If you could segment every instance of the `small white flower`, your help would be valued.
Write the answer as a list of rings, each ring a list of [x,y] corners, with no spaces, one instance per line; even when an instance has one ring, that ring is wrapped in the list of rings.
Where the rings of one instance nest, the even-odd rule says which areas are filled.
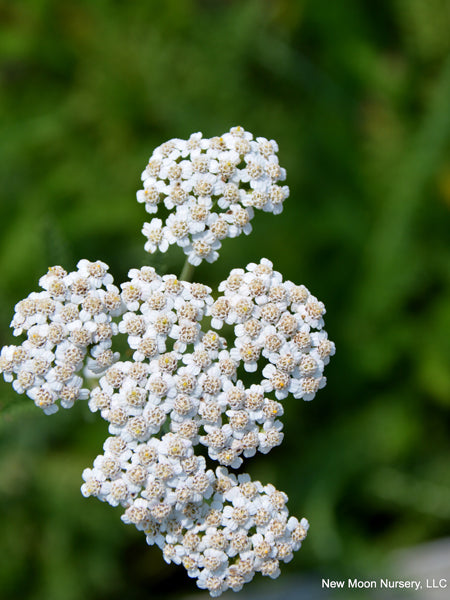
[[[163,252],[167,251],[169,246],[169,242],[164,233],[161,219],[154,218],[150,223],[144,223],[142,233],[146,236],[148,240],[145,246],[145,250],[150,253],[154,253],[157,249]]]
[[[189,262],[194,266],[197,266],[201,264],[202,260],[206,260],[208,262],[213,262],[218,259],[218,254],[217,250],[221,248],[221,243],[213,234],[209,233],[210,234],[197,233],[192,236],[191,242],[183,248],[185,254],[187,254]]]

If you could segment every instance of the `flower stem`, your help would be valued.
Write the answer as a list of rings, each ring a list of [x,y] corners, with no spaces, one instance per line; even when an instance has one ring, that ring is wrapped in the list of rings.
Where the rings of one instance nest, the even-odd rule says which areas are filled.
[[[180,275],[178,279],[189,282],[193,279],[192,278],[195,268],[192,264],[188,262],[188,259],[186,259]]]

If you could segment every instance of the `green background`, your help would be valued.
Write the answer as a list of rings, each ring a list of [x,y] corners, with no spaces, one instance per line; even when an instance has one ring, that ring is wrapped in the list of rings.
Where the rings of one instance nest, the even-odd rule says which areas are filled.
[[[154,257],[145,254],[140,229],[148,216],[135,199],[141,173],[154,147],[173,137],[184,138],[199,130],[208,138],[239,124],[256,135],[277,139],[291,194],[280,217],[257,213],[252,236],[225,241],[218,263],[199,267],[195,278],[215,287],[229,270],[266,255],[286,278],[305,285],[327,306],[326,327],[338,350],[327,369],[328,383],[312,403],[286,400],[285,442],[270,454],[247,461],[251,475],[288,492],[290,512],[311,520],[308,541],[283,572],[321,577],[366,577],[386,570],[391,551],[450,535],[449,407],[450,403],[449,347],[450,67],[450,3],[446,0],[311,1],[267,0],[153,0],[144,2],[32,0],[0,3],[0,346],[14,342],[9,326],[15,303],[33,291],[49,265],[60,264],[72,271],[80,258],[105,260],[119,284],[130,268],[152,263],[161,273],[181,271],[181,250]],[[147,547],[141,533],[120,523],[118,510],[80,495],[81,472],[101,450],[107,426],[82,405],[49,418],[0,383],[0,595],[1,599],[68,600],[159,598],[196,590],[180,568],[165,565],[158,549]]]

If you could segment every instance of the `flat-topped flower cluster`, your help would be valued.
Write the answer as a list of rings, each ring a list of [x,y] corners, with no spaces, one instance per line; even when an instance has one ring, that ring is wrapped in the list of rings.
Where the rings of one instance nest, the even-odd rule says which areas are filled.
[[[278,147],[275,141],[260,137],[254,140],[252,134],[239,127],[235,127],[221,136],[205,140],[200,133],[193,134],[188,140],[173,139],[156,148],[142,174],[144,189],[137,192],[137,201],[144,203],[147,213],[156,213],[161,203],[171,212],[165,221],[156,217],[144,224],[143,233],[147,238],[145,249],[152,254],[157,248],[164,253],[171,244],[176,244],[182,248],[191,264],[197,266],[204,260],[211,262],[216,260],[223,239],[251,233],[251,222],[255,208],[278,215],[282,211],[284,200],[289,196],[289,187],[278,184],[286,178],[285,168],[280,167],[277,155]]]
[[[11,382],[16,392],[25,393],[48,415],[58,411],[57,399],[64,408],[70,408],[76,400],[89,398],[89,390],[83,387],[82,373],[85,366],[95,372],[102,372],[120,357],[111,350],[112,337],[117,334],[117,325],[112,318],[122,313],[122,302],[119,289],[112,284],[113,279],[105,263],[80,260],[77,271],[69,274],[60,266],[51,267],[46,275],[39,280],[42,291],[33,293],[17,304],[11,325],[16,336],[27,334],[27,339],[19,346],[11,345],[2,348],[0,356],[0,369],[6,381]]]
[[[166,561],[182,564],[199,585],[215,597],[227,589],[238,590],[258,572],[276,578],[280,562],[288,562],[307,534],[308,522],[288,515],[286,493],[230,471],[241,466],[244,458],[267,452],[282,442],[283,401],[289,396],[310,401],[326,382],[323,371],[335,349],[323,328],[324,305],[303,286],[285,280],[268,259],[234,269],[220,285],[215,299],[209,286],[177,279],[174,275],[160,275],[151,267],[130,270],[128,281],[116,287],[105,263],[81,260],[72,274],[57,266],[40,279],[41,289],[17,304],[11,326],[16,336],[27,335],[22,344],[6,346],[0,352],[0,371],[18,393],[25,393],[48,415],[82,400],[109,423],[109,435],[104,444],[104,450],[83,473],[82,493],[123,508],[122,520],[143,531],[149,544],[158,544]],[[268,165],[279,165],[271,156],[276,144],[260,138],[256,142],[239,127],[222,137],[204,144],[199,134],[182,143],[177,139],[153,153],[162,170],[177,165],[198,183],[206,173],[183,164],[189,151],[190,160],[204,158],[213,176],[228,173],[229,185],[245,181],[244,175],[225,170],[226,159],[237,169],[237,153],[249,166],[259,152],[266,162],[263,170],[250,189],[260,191],[274,181]],[[117,336],[126,337],[131,357],[125,361],[113,347]],[[158,189],[169,209],[182,203],[170,205],[173,190],[161,185]],[[187,186],[187,210],[207,197],[203,194],[194,201]],[[226,328],[235,330],[229,343],[221,332]],[[254,193],[240,190],[240,199]],[[214,149],[205,159],[201,150]],[[255,383],[247,384],[249,373]]]

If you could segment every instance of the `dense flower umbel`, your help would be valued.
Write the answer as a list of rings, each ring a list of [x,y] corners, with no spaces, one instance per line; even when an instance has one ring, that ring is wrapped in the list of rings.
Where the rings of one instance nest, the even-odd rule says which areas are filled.
[[[308,522],[288,515],[286,495],[273,487],[230,472],[258,452],[266,453],[282,442],[283,401],[289,396],[310,401],[326,381],[322,371],[336,349],[323,329],[325,308],[304,286],[285,281],[268,259],[232,270],[214,299],[207,285],[178,280],[174,275],[161,276],[151,267],[132,269],[120,292],[103,262],[80,261],[72,274],[53,266],[39,282],[42,290],[17,303],[12,325],[16,336],[27,334],[23,344],[6,346],[0,352],[0,371],[18,393],[26,393],[47,415],[72,406],[76,400],[87,399],[90,411],[99,413],[109,424],[109,436],[91,468],[84,469],[82,493],[123,508],[122,520],[143,531],[149,544],[158,544],[166,561],[182,564],[200,587],[217,596],[227,589],[237,591],[257,573],[277,578],[280,562],[288,562],[307,534]],[[143,176],[145,188],[137,197],[153,213],[161,200],[171,212],[164,224],[158,218],[143,227],[148,236],[147,251],[165,250],[172,242],[182,246],[192,265],[215,260],[221,239],[249,231],[254,207],[278,213],[289,190],[276,184],[285,174],[278,164],[275,144],[236,128],[221,137],[204,140],[196,133],[188,141],[172,140],[156,149]],[[130,350],[125,360],[112,347],[116,335],[125,336]],[[219,332],[226,325],[235,328],[231,347]],[[246,372],[253,373],[253,384],[246,385]]]
[[[324,384],[323,369],[335,347],[322,329],[324,308],[304,287],[285,281],[267,259],[233,271],[219,287],[222,294],[214,301],[207,286],[177,280],[175,276],[159,276],[153,268],[132,269],[120,295],[104,263],[80,261],[77,272],[68,274],[57,266],[39,281],[44,290],[18,303],[12,324],[16,334],[28,333],[23,345],[2,348],[0,368],[19,393],[25,391],[48,415],[57,410],[57,398],[66,409],[78,398],[89,398],[89,408],[108,421],[110,434],[92,468],[84,470],[82,493],[125,508],[122,519],[144,531],[149,544],[159,544],[168,562],[182,563],[200,586],[216,596],[228,588],[239,590],[257,571],[275,578],[279,573],[279,561],[286,562],[300,546],[309,525],[288,515],[285,494],[242,475],[235,477],[225,467],[235,468],[257,452],[266,453],[282,442],[282,402],[289,394],[309,401]],[[111,338],[118,333],[126,335],[134,360],[122,362],[111,349]],[[238,373],[255,370],[263,365],[260,383],[246,387]],[[233,347],[228,351],[226,341],[216,332],[226,323],[234,325],[235,337]],[[81,388],[83,366],[100,381],[91,391]],[[194,452],[199,443],[207,448],[209,457],[224,466],[209,470],[204,457]],[[203,332],[200,325],[205,316],[211,318],[212,329]]]
[[[82,388],[83,380],[80,374],[86,365],[94,372],[102,372],[120,357],[111,351],[111,339],[117,332],[117,326],[111,318],[122,313],[122,302],[119,291],[112,283],[113,279],[105,263],[98,261],[93,263],[86,260],[80,260],[77,271],[69,274],[60,267],[53,267],[39,280],[43,291],[31,294],[16,305],[15,315],[11,324],[16,336],[26,333],[28,338],[19,346],[5,346],[0,353],[0,369],[6,381],[13,381],[13,387],[19,393],[25,392],[47,415],[58,411],[57,399],[64,408],[70,408],[77,399],[87,399],[90,391]]]
[[[198,265],[204,260],[212,262],[217,259],[222,240],[228,237],[236,237],[242,233],[249,234],[252,229],[251,222],[255,208],[278,215],[283,210],[283,203],[289,194],[289,187],[278,184],[286,178],[286,172],[279,164],[277,155],[278,147],[275,141],[260,137],[254,140],[252,134],[239,127],[235,127],[220,137],[205,139],[201,133],[192,134],[188,140],[174,139],[164,143],[154,151],[142,176],[145,189],[137,191],[137,200],[145,205],[146,210],[151,214],[157,213],[162,203],[171,212],[165,222],[156,217],[144,224],[143,233],[148,240],[144,248],[152,254],[157,248],[164,253],[170,244],[176,244],[182,248],[192,265]]]

